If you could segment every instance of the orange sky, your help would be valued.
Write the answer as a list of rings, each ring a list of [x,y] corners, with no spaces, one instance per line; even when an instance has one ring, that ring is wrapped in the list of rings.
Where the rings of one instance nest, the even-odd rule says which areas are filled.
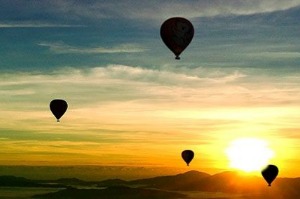
[[[92,73],[87,76],[72,70],[61,83],[58,90],[69,103],[69,109],[58,124],[48,108],[51,95],[45,97],[43,85],[49,85],[48,89],[55,85],[60,76],[54,76],[23,74],[11,78],[1,82],[0,87],[16,84],[16,88],[1,96],[2,112],[0,119],[2,127],[0,141],[2,154],[0,158],[0,164],[12,165],[101,165],[163,167],[186,168],[180,156],[182,149],[192,149],[195,153],[195,157],[191,164],[191,169],[196,169],[213,173],[230,169],[230,163],[226,155],[226,150],[232,141],[239,138],[247,137],[265,140],[268,144],[269,148],[274,151],[274,156],[269,162],[279,166],[281,176],[300,176],[297,166],[300,160],[297,155],[299,151],[297,129],[299,129],[299,107],[295,105],[277,104],[278,97],[285,98],[285,90],[279,90],[275,93],[266,91],[265,87],[267,82],[254,90],[241,88],[236,82],[243,80],[243,74],[229,80],[225,77],[217,78],[213,81],[189,76],[182,76],[180,85],[165,86],[154,83],[128,80],[126,76],[116,80],[105,76],[99,79],[97,69]],[[128,66],[110,66],[114,70],[126,70],[129,75],[137,71],[142,75],[148,75],[154,72],[149,70],[135,69]],[[118,100],[123,97],[110,91],[114,88],[118,88],[121,93],[134,96],[132,100],[124,101]],[[92,99],[111,95],[112,100],[105,102]],[[167,73],[168,78],[175,81],[180,76],[176,73]],[[31,79],[31,87],[28,89],[26,79]],[[17,95],[23,99],[10,101]],[[73,81],[78,91],[74,91]],[[193,81],[192,86],[186,83]],[[252,83],[247,86],[251,87],[256,83]],[[107,86],[111,89],[102,88]],[[96,91],[100,89],[101,94]]]

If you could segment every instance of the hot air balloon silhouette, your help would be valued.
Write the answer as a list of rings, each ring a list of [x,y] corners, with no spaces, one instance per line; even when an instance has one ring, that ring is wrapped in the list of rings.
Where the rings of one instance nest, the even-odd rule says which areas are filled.
[[[190,43],[194,35],[194,30],[193,26],[191,22],[184,18],[178,17],[168,18],[161,26],[160,33],[162,39],[165,44],[175,55],[175,59],[180,59],[179,55],[183,52],[183,51]]]
[[[190,162],[191,162],[194,157],[194,152],[191,150],[186,150],[182,151],[181,155],[184,161],[185,161],[187,165],[188,167]]]
[[[268,186],[271,186],[271,184],[275,179],[277,176],[279,172],[278,168],[276,167],[278,166],[273,165],[269,165],[264,169],[263,169],[261,173],[262,173],[263,178],[265,179],[268,184]]]
[[[66,111],[68,107],[68,105],[66,101],[62,99],[55,99],[50,102],[50,109],[54,116],[56,117],[58,123],[59,122],[61,121],[59,119],[63,116]]]

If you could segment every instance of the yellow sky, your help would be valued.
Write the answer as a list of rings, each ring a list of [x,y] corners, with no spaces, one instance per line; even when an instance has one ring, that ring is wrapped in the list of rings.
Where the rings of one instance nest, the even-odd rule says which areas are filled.
[[[180,156],[182,150],[189,149],[195,151],[195,157],[191,164],[190,169],[196,169],[212,173],[230,169],[230,163],[226,155],[226,150],[232,141],[239,138],[247,137],[265,140],[276,155],[269,161],[274,164],[279,165],[281,176],[300,176],[300,172],[297,167],[300,160],[298,156],[299,152],[298,141],[300,137],[297,133],[300,128],[298,115],[300,107],[295,104],[286,104],[277,101],[296,98],[292,96],[285,96],[286,90],[292,90],[297,88],[280,88],[277,84],[273,86],[266,82],[256,89],[251,89],[254,85],[240,81],[247,75],[239,75],[235,72],[226,76],[214,79],[197,77],[169,72],[163,75],[169,78],[169,83],[165,84],[158,80],[153,83],[139,79],[131,80],[126,75],[121,77],[112,77],[111,71],[123,70],[130,74],[140,73],[148,77],[157,72],[121,66],[111,66],[107,70],[101,69],[94,69],[94,73],[82,74],[78,71],[72,71],[68,77],[62,80],[61,76],[50,76],[23,74],[18,77],[8,78],[0,84],[3,91],[8,85],[12,88],[0,97],[1,109],[0,121],[1,125],[0,147],[1,151],[0,164],[9,165],[99,165],[162,167],[187,168]],[[56,97],[67,99],[70,107],[61,120],[58,124],[49,109],[49,102]],[[58,81],[60,86],[55,89]],[[177,83],[178,77],[182,83]],[[26,82],[30,78],[32,82]]]

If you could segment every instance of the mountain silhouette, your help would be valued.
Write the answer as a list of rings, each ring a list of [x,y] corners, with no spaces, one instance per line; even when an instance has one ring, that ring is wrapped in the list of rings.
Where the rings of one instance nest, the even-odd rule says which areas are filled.
[[[77,178],[59,178],[61,179],[53,180],[54,181],[45,180],[45,182],[59,183],[64,184],[84,184],[89,182],[85,181],[84,181]]]
[[[64,188],[58,192],[39,195],[34,198],[38,198],[84,198],[121,199],[125,198],[136,199],[154,199],[158,198],[163,199],[169,199],[186,198],[184,194],[193,192],[214,193],[222,193],[230,195],[222,198],[235,198],[230,196],[232,195],[236,197],[248,199],[295,199],[300,198],[300,178],[278,178],[273,182],[270,188],[261,176],[253,176],[238,172],[228,171],[212,175],[197,171],[188,171],[190,172],[167,176],[160,176],[151,178],[128,181],[117,179],[111,179],[100,181],[83,181],[75,178],[41,181],[11,176],[0,176],[0,187],[54,187]],[[84,189],[77,185],[85,186]]]
[[[130,182],[130,184],[140,185],[144,185],[146,187],[158,188],[162,189],[171,190],[177,190],[186,191],[191,190],[191,186],[198,182],[199,182],[211,176],[209,174],[192,170],[185,173],[172,176],[164,176],[145,179],[135,180]]]
[[[199,191],[220,192],[218,191],[229,193],[246,193],[255,191],[259,191],[261,187],[265,187],[266,184],[262,178],[253,176],[243,175],[241,173],[237,172],[228,171],[220,173],[214,175],[210,175],[206,173],[195,171],[191,171],[173,176],[165,176],[145,179],[135,180],[130,182],[130,184],[140,185],[141,186],[162,189],[176,191]],[[245,186],[246,183],[249,186]]]
[[[70,188],[60,191],[53,193],[37,195],[32,198],[45,199],[64,199],[68,198],[77,199],[100,199],[98,198],[105,199],[129,199],[127,198],[134,199],[183,199],[188,198],[183,194],[177,193],[159,190],[155,190],[139,188],[133,188],[122,186],[117,186],[113,187],[109,187],[105,189],[80,189]]]
[[[219,192],[233,194],[242,194],[243,198],[268,199],[291,199],[300,198],[300,178],[279,178],[274,181],[271,187],[269,187],[262,177],[254,176],[249,175],[238,172],[228,171],[220,173],[213,175],[211,175],[196,171],[192,171],[174,176],[168,176],[145,179],[133,181],[132,182],[149,187],[167,190],[172,191],[190,191],[213,192]]]
[[[119,179],[107,179],[109,180],[105,180],[103,181],[97,182],[97,186],[100,187],[105,187],[116,186],[128,185],[132,184],[128,181],[123,180]]]
[[[32,180],[25,178],[21,177],[9,176],[0,176],[0,187],[31,187],[56,188],[64,188],[68,187],[64,184],[54,184],[50,182],[52,181],[45,181],[42,183],[41,181],[37,180]]]
[[[27,179],[22,177],[8,176],[0,176],[0,187],[38,187],[42,186],[38,183],[32,180]]]

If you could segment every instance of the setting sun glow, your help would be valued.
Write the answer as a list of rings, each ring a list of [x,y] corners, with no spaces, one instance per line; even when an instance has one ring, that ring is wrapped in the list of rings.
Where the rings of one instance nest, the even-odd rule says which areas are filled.
[[[256,171],[260,170],[266,165],[267,165],[269,160],[274,156],[274,152],[269,148],[266,141],[260,139],[252,138],[240,138],[242,139],[237,139],[231,142],[229,147],[226,149],[226,153],[230,162],[230,167],[248,172]]]

